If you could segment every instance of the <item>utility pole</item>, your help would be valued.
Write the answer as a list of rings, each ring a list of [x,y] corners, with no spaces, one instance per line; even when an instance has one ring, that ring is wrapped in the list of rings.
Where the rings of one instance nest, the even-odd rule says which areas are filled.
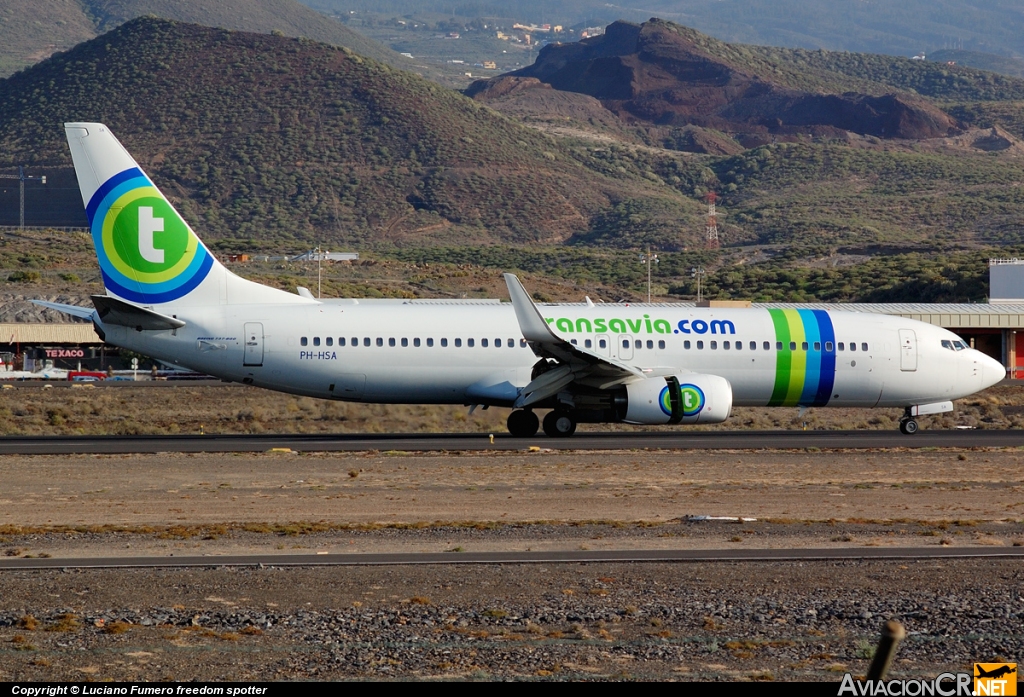
[[[46,176],[26,176],[24,172],[24,166],[19,166],[19,175],[0,175],[0,179],[18,179],[20,183],[20,230],[24,230],[25,224],[25,212],[24,208],[25,180],[39,180],[44,186],[46,183]]]
[[[702,279],[706,273],[704,268],[701,266],[691,268],[691,276],[697,280],[697,302],[699,305],[702,301]]]
[[[660,263],[657,254],[652,254],[650,246],[648,246],[647,249],[646,254],[641,254],[640,257],[641,263],[647,265],[647,284],[648,296],[647,300],[649,304],[652,302],[652,294],[651,290],[652,286],[652,271],[651,267],[655,264]]]

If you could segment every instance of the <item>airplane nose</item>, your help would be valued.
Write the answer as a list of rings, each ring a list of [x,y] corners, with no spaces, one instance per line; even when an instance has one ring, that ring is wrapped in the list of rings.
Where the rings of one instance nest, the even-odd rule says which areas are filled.
[[[976,351],[977,355],[975,360],[978,367],[978,372],[980,380],[982,384],[982,389],[995,385],[1006,377],[1006,370],[1000,361],[982,353]]]

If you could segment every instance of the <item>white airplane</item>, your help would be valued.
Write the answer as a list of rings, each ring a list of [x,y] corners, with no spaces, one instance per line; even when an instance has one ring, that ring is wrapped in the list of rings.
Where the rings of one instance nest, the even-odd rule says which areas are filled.
[[[514,436],[534,436],[540,425],[535,409],[550,410],[542,422],[548,436],[570,436],[579,423],[685,424],[725,422],[734,406],[902,407],[901,432],[917,432],[916,416],[952,411],[952,400],[987,388],[1004,378],[1004,367],[942,328],[898,317],[821,310],[723,309],[651,304],[534,304],[515,275],[504,274],[512,304],[490,301],[400,300],[317,300],[303,288],[297,295],[242,279],[223,267],[105,126],[98,123],[68,123],[65,127],[107,294],[92,297],[95,309],[42,302],[38,304],[90,319],[105,342],[228,380],[290,393],[328,399],[382,403],[461,404],[512,408],[507,427]]]

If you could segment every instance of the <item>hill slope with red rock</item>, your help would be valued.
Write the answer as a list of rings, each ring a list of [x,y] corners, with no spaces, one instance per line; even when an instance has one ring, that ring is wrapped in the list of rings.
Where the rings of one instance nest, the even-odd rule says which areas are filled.
[[[694,126],[733,134],[744,140],[803,135],[840,138],[847,132],[884,138],[917,139],[945,137],[958,131],[958,122],[922,98],[901,91],[887,94],[848,92],[830,94],[794,88],[787,81],[752,69],[752,64],[717,55],[693,39],[694,32],[668,22],[655,20],[639,25],[618,21],[609,26],[603,35],[571,44],[546,45],[533,65],[498,78],[474,83],[466,93],[485,102],[510,90],[501,83],[531,77],[558,90],[588,95],[626,122],[672,127]]]

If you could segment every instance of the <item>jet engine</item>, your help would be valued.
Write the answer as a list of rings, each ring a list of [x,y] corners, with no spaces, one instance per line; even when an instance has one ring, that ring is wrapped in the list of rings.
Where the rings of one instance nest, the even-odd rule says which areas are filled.
[[[674,424],[719,423],[725,421],[731,413],[733,397],[731,385],[724,377],[692,373],[678,376],[653,377],[626,385],[627,409],[623,421],[638,424]]]

